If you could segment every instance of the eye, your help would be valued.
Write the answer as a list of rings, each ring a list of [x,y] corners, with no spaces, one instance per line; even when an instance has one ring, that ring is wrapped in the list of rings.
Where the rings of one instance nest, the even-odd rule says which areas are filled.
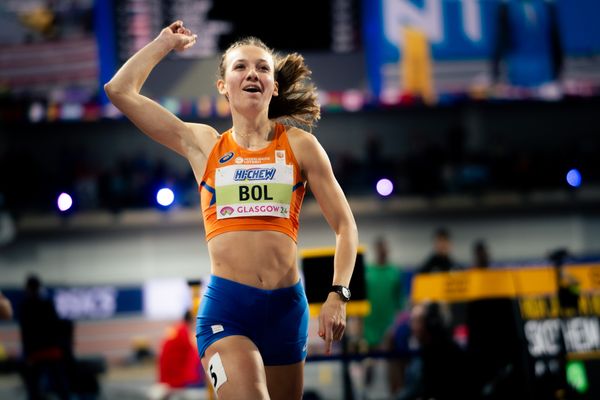
[[[235,64],[233,68],[235,70],[243,69],[245,66],[244,64],[240,63],[236,64]]]
[[[267,65],[262,65],[258,67],[259,70],[264,72],[268,72],[270,71],[270,67]]]

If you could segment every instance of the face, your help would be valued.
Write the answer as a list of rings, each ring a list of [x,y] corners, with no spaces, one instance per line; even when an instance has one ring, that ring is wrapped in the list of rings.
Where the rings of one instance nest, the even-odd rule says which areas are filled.
[[[435,248],[437,253],[440,254],[449,255],[449,254],[451,250],[451,241],[446,238],[442,237],[438,237],[435,241]]]
[[[383,264],[387,262],[388,251],[387,246],[385,242],[379,241],[376,246],[377,258],[378,262]]]
[[[274,61],[270,53],[258,47],[248,45],[235,48],[226,55],[225,62],[225,78],[217,80],[217,87],[220,94],[227,96],[232,110],[242,111],[247,110],[267,110],[272,96],[278,95],[276,82],[274,78]]]
[[[413,336],[421,343],[425,340],[426,333],[425,324],[425,317],[426,309],[423,304],[417,304],[411,309],[410,325]]]

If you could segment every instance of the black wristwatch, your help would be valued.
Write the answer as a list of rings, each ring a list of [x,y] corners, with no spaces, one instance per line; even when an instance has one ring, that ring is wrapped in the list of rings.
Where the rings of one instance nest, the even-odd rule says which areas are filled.
[[[351,293],[349,288],[345,286],[341,285],[332,285],[329,292],[333,292],[337,293],[344,302],[348,302],[349,301],[351,297]]]

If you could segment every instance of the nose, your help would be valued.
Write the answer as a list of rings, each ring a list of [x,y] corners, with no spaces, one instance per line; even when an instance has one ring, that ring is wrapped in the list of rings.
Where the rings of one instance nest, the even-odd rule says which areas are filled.
[[[251,68],[248,72],[246,79],[248,80],[252,80],[253,81],[258,79],[258,74],[256,70],[257,69]]]

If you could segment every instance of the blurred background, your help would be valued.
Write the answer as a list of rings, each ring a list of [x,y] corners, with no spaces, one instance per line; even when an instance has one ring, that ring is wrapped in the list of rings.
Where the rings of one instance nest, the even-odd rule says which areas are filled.
[[[325,357],[312,319],[305,398],[340,399],[409,399],[426,394],[434,398],[598,398],[600,339],[600,150],[600,24],[600,3],[592,0],[310,0],[286,5],[274,0],[252,3],[230,0],[3,0],[0,4],[0,291],[13,307],[13,318],[0,322],[0,398],[25,399],[22,326],[27,283],[38,281],[38,292],[55,309],[66,348],[81,375],[72,396],[91,399],[212,398],[200,376],[187,391],[161,376],[161,356],[186,310],[195,310],[209,271],[197,186],[186,160],[146,138],[109,103],[101,88],[127,58],[155,37],[164,26],[179,18],[199,37],[196,45],[187,52],[168,55],[155,69],[141,91],[187,121],[206,123],[223,132],[231,126],[227,102],[218,96],[214,86],[220,52],[239,36],[256,35],[281,53],[300,52],[305,58],[319,93],[323,117],[313,131],[326,150],[358,222],[363,266],[352,283],[369,305],[350,315],[347,338],[332,357]],[[301,215],[300,252],[334,245],[336,240],[309,191]],[[434,350],[433,355],[455,350],[438,372],[425,378],[428,348],[419,327],[423,317],[458,346]],[[441,394],[413,389],[431,384],[474,388],[468,395],[447,389]],[[478,331],[475,314],[491,328],[500,325],[508,330]],[[507,395],[507,384],[519,389]],[[487,356],[474,362],[473,353]]]

